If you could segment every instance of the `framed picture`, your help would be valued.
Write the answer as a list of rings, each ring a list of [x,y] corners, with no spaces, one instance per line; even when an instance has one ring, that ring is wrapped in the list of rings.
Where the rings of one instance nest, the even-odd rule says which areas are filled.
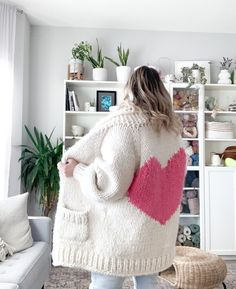
[[[199,66],[204,68],[205,77],[207,81],[208,84],[211,83],[210,76],[210,66],[211,62],[209,61],[199,61],[195,60],[197,61],[175,61],[175,76],[177,79],[181,79],[182,76],[183,78],[181,71],[183,67],[192,67],[193,64],[198,64]]]
[[[109,111],[110,106],[112,106],[116,105],[116,91],[102,91],[98,90],[97,93],[97,111]]]

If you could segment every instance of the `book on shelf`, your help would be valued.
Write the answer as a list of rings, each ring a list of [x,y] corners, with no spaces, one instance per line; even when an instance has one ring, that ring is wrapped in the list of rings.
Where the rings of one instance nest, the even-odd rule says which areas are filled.
[[[66,95],[66,98],[68,98],[69,105],[69,111],[78,111],[80,110],[78,101],[74,91],[68,91],[68,97]]]
[[[66,92],[66,99],[65,103],[66,111],[70,111],[69,95],[69,91],[67,87]]]

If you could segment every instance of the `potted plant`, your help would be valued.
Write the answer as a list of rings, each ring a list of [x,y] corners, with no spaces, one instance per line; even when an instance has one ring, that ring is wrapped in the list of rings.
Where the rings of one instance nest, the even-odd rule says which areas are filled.
[[[199,64],[193,63],[194,64],[190,67],[184,67],[181,69],[182,77],[183,82],[187,82],[189,83],[189,87],[196,83],[206,84],[207,80],[205,76],[205,68],[198,65]]]
[[[53,132],[53,130],[49,137],[45,134],[44,136],[35,126],[33,134],[25,125],[25,129],[29,138],[31,145],[21,145],[22,149],[21,157],[19,159],[21,162],[21,173],[20,177],[26,190],[30,192],[35,192],[38,196],[38,201],[42,206],[43,214],[47,216],[57,203],[59,191],[59,175],[57,167],[57,163],[61,160],[62,154],[63,143],[57,140],[55,145],[53,145],[51,139]]]
[[[107,79],[107,70],[108,69],[104,68],[104,61],[105,57],[104,57],[102,52],[102,48],[100,48],[98,40],[97,41],[97,56],[96,58],[91,55],[92,49],[91,50],[86,57],[86,58],[91,64],[93,68],[93,80],[100,81],[106,81]]]
[[[107,59],[117,66],[116,69],[117,81],[124,82],[125,82],[128,80],[131,70],[132,69],[128,66],[127,65],[129,54],[129,49],[125,50],[120,43],[120,44],[117,48],[118,55],[120,62],[121,63],[119,63],[115,61],[111,58],[109,57],[104,57]]]
[[[231,84],[232,82],[230,77],[231,77],[230,71],[229,71],[233,61],[234,60],[229,58],[223,57],[223,61],[221,62],[220,63],[220,72],[218,76],[219,80],[218,81],[219,84]]]
[[[84,60],[86,59],[86,55],[87,55],[91,52],[92,48],[92,46],[86,41],[82,41],[79,43],[75,43],[73,48],[72,49],[72,58],[70,61],[68,71],[68,78],[72,80],[77,79],[84,79]]]

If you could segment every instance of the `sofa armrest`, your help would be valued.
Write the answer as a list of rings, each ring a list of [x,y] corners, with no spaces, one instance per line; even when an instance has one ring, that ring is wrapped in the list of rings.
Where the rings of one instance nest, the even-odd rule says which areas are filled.
[[[38,217],[29,216],[29,221],[31,228],[32,236],[34,241],[42,241],[47,242],[51,247],[52,229],[52,223],[50,218],[49,217],[45,217],[37,216]]]

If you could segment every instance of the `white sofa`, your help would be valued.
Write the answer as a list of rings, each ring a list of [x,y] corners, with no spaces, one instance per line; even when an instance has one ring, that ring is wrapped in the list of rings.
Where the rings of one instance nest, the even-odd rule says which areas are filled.
[[[44,283],[48,277],[51,266],[51,258],[50,254],[51,250],[51,222],[50,218],[46,217],[29,217],[33,240],[34,240],[33,246],[29,248],[16,253],[12,256],[8,257],[4,262],[0,262],[0,289],[40,289],[44,288]]]

